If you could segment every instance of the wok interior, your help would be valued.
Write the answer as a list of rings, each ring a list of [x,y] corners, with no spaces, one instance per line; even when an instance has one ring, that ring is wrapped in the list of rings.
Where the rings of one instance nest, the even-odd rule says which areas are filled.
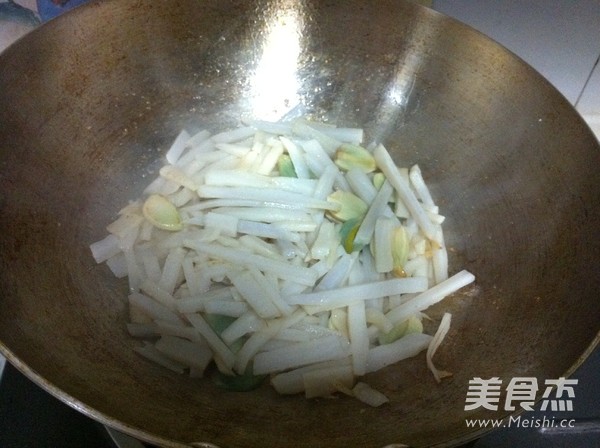
[[[167,8],[154,1],[110,0],[88,5],[39,28],[0,56],[0,191],[1,249],[0,341],[11,361],[48,390],[87,414],[144,439],[170,446],[193,442],[209,442],[223,447],[280,446],[292,440],[295,446],[381,446],[392,443],[446,446],[474,436],[464,425],[466,386],[471,378],[530,376],[552,379],[571,371],[594,341],[598,330],[600,275],[592,263],[600,249],[597,231],[600,195],[598,143],[565,100],[535,72],[505,50],[470,29],[426,9],[398,2],[172,1]],[[105,236],[105,225],[155,177],[162,155],[181,128],[217,130],[239,124],[241,118],[276,119],[301,114],[343,125],[365,127],[369,141],[383,141],[401,166],[419,163],[447,220],[445,226],[452,273],[464,268],[476,274],[477,284],[430,311],[436,320],[444,309],[454,313],[452,329],[436,356],[437,364],[455,375],[438,386],[425,367],[424,354],[374,375],[368,381],[388,394],[391,405],[372,410],[348,398],[312,400],[278,396],[266,385],[255,393],[222,392],[208,381],[179,376],[152,365],[133,353],[136,342],[125,333],[127,283],[114,279],[105,266],[95,266],[87,245]],[[486,416],[480,410],[468,416]]]

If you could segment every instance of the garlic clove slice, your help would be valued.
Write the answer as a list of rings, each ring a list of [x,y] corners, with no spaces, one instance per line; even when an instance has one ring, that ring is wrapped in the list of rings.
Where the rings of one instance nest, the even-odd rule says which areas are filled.
[[[183,227],[181,217],[177,209],[165,196],[154,194],[148,197],[144,203],[142,210],[144,216],[151,224],[160,229],[170,231],[180,231]]]

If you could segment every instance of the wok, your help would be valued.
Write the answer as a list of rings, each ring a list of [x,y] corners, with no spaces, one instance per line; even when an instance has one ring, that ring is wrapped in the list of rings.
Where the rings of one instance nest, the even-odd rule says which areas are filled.
[[[423,7],[396,1],[177,0],[166,3],[149,0],[110,0],[88,4],[38,28],[0,55],[0,251],[1,255],[0,350],[14,365],[48,391],[87,415],[144,440],[171,447],[186,445],[232,447],[266,446],[331,447],[372,446],[402,443],[414,446],[451,446],[479,435],[464,424],[465,417],[505,417],[506,411],[464,410],[468,379],[498,377],[506,382],[517,375],[545,379],[572,373],[598,342],[600,273],[596,262],[600,247],[600,154],[597,141],[567,101],[535,71],[505,49],[471,29]],[[453,328],[436,356],[437,364],[455,375],[436,385],[421,355],[370,377],[368,382],[387,393],[392,403],[374,410],[346,397],[306,401],[302,396],[278,397],[267,385],[253,393],[222,392],[207,380],[189,379],[150,364],[131,351],[137,343],[125,333],[127,286],[93,261],[87,246],[105,235],[105,227],[124,203],[138,197],[181,127],[216,130],[238,124],[242,118],[277,119],[300,115],[366,129],[369,141],[384,141],[399,164],[419,163],[445,215],[451,272],[466,268],[477,276],[476,284],[429,313],[436,321],[444,308],[454,313]]]

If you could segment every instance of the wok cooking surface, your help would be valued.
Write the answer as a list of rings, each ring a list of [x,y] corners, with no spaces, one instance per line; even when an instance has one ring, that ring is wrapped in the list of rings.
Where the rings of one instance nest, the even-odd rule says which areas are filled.
[[[112,438],[105,427],[74,410],[47,393],[25,377],[13,367],[9,365],[0,382],[0,444],[3,448],[42,447],[60,446],[66,448],[154,448],[149,444],[145,444],[122,434],[114,432]],[[560,412],[560,418],[575,418],[579,425],[566,432],[554,431],[544,431],[537,428],[512,428],[496,430],[476,440],[460,446],[460,448],[503,448],[507,446],[534,448],[590,448],[596,446],[600,435],[600,406],[596,398],[600,395],[600,383],[597,378],[597,373],[600,369],[600,349],[597,349],[574,375],[579,381],[574,407],[576,412]],[[526,418],[541,418],[547,413],[539,410],[539,405],[537,411],[526,413]]]
[[[598,348],[594,354],[575,376],[576,377],[581,374],[580,386],[577,390],[577,399],[575,402],[575,408],[579,412],[571,415],[584,422],[588,419],[598,418],[598,408],[589,405],[597,401],[589,397],[598,397],[598,391],[597,384],[591,380],[596,376],[591,374],[600,367],[598,360]],[[505,431],[497,431],[496,433],[481,439],[475,443],[470,443],[469,446],[483,447],[505,446],[507,442]],[[587,438],[579,438],[569,439],[569,446],[578,446],[573,443],[581,442],[583,446],[592,446],[596,438],[589,438],[589,433]],[[4,382],[0,384],[0,413],[5,410],[5,403],[1,399],[6,396],[2,389]],[[89,435],[83,437],[91,437],[97,432],[97,425],[91,424]],[[523,443],[528,440],[528,431],[521,431],[520,437]],[[19,383],[24,388],[30,387],[37,388],[37,386],[22,381]],[[9,379],[19,375],[14,369],[9,369],[10,374]],[[555,440],[562,440],[563,434],[554,433]],[[5,421],[13,421],[5,418],[2,418],[0,422]],[[526,446],[535,446],[528,441]],[[0,446],[11,446],[3,444],[0,439]],[[15,396],[11,394],[11,399],[14,400]],[[97,433],[102,437],[102,432]],[[537,431],[529,432],[530,435]],[[2,414],[2,417],[6,417],[6,414]],[[4,433],[0,427],[0,433]],[[546,433],[544,437],[550,437]],[[55,424],[61,424],[59,421]],[[66,423],[67,426],[71,423]]]

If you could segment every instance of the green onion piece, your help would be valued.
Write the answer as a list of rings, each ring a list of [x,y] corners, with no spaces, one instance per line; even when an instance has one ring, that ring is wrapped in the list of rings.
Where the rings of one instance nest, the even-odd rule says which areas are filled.
[[[204,318],[211,328],[219,335],[237,319],[234,317],[216,314],[204,314]]]
[[[379,190],[385,181],[386,179],[384,174],[380,172],[374,174],[372,181],[374,186],[377,190]]]
[[[229,316],[214,314],[204,314],[205,319],[209,326],[220,336],[223,331],[233,323],[237,318]],[[233,353],[237,353],[241,348],[245,342],[245,338],[239,338],[231,343],[228,347]]]
[[[390,331],[386,333],[380,332],[378,336],[379,343],[382,345],[391,343],[409,334],[416,333],[423,333],[423,326],[421,320],[414,316],[412,316],[407,319],[399,323],[393,327]]]
[[[342,245],[347,253],[360,250],[363,247],[354,247],[354,240],[361,223],[361,219],[355,218],[345,221],[341,226],[340,231],[341,241]]]
[[[280,176],[287,177],[291,177],[298,178],[297,174],[291,158],[288,154],[282,154],[278,159],[277,165],[279,172]]]
[[[250,391],[255,389],[261,385],[267,375],[254,375],[251,368],[248,367],[243,375],[226,375],[217,370],[212,374],[212,379],[216,386],[225,390],[241,392]]]

